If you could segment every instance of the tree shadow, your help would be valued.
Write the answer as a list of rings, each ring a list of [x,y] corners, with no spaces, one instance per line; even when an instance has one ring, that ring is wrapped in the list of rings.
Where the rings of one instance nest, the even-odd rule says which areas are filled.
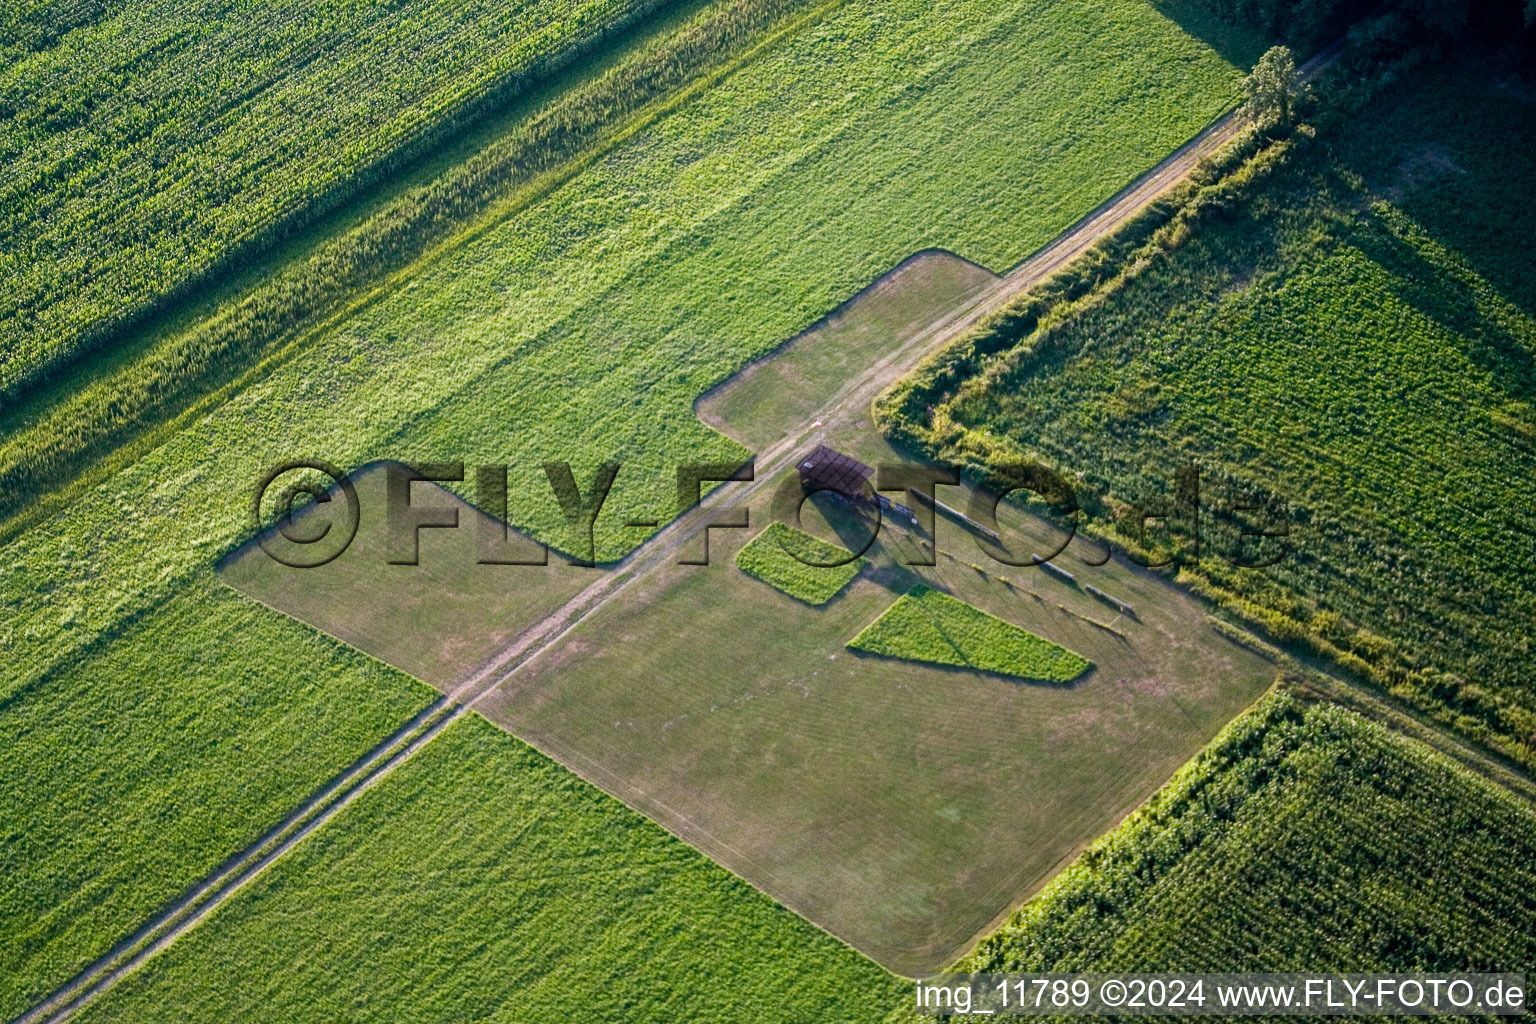
[[[1479,310],[1479,297],[1467,281],[1436,265],[1377,212],[1368,212],[1363,229],[1355,232],[1349,241],[1369,259],[1387,271],[1395,296],[1456,338],[1468,359],[1483,369],[1512,396],[1528,400],[1536,391],[1536,356],[1514,333]],[[1489,280],[1489,289],[1504,294]]]
[[[908,567],[896,556],[894,546],[885,539],[893,525],[883,516],[877,521],[873,507],[862,501],[849,501],[831,492],[823,491],[812,495],[806,503],[814,506],[824,524],[837,536],[840,545],[850,552],[862,552],[869,563],[861,576],[894,593],[905,593],[914,586],[928,581]]]
[[[1456,253],[1500,295],[1528,315],[1536,316],[1536,280],[1530,273],[1529,253],[1536,220],[1525,198],[1536,179],[1536,149],[1528,141],[1536,125],[1536,87],[1518,59],[1483,48],[1475,66],[1468,61],[1428,71],[1435,88],[1395,92],[1396,104],[1376,125],[1342,142],[1343,161],[1378,195],[1384,195],[1437,242]]]
[[[1204,43],[1230,64],[1245,71],[1253,66],[1267,48],[1281,40],[1269,37],[1254,29],[1225,21],[1212,12],[1208,4],[1197,0],[1154,0],[1155,9],[1191,36]],[[1311,55],[1297,55],[1299,60]]]

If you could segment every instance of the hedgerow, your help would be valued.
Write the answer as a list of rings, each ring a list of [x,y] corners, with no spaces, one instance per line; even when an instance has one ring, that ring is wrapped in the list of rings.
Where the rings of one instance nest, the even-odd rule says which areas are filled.
[[[986,671],[1033,681],[1068,683],[1093,667],[1091,662],[1079,655],[938,590],[920,584],[901,597],[847,644],[851,649],[898,658]]]
[[[849,559],[849,552],[779,522],[774,522],[737,553],[734,563],[744,571],[792,597],[812,605],[821,605],[829,601],[854,579],[868,562],[863,558],[857,558],[840,565],[832,564]]]

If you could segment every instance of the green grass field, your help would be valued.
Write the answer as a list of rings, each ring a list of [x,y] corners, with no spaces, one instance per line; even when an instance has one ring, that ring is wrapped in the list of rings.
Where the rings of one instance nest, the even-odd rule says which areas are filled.
[[[1536,815],[1528,803],[1417,743],[1343,710],[1279,695],[1236,721],[1147,805],[1096,844],[958,965],[967,971],[1404,972],[1505,971],[1530,962],[1536,951]]]
[[[1039,682],[1070,683],[1092,667],[1090,662],[1071,651],[928,586],[919,585],[897,599],[884,613],[847,643],[851,650],[913,661],[952,666]]]
[[[841,3],[656,122],[620,140],[550,193],[402,277],[397,288],[227,395],[0,549],[1,729],[14,732],[57,682],[90,665],[75,702],[81,715],[110,715],[114,695],[132,685],[159,702],[177,702],[189,687],[178,672],[145,671],[145,665],[211,662],[193,676],[219,685],[184,702],[189,729],[228,730],[229,742],[185,745],[127,739],[105,771],[87,762],[61,767],[53,784],[100,803],[118,788],[117,767],[150,750],[162,755],[156,776],[170,789],[184,773],[240,780],[292,740],[262,725],[303,706],[305,727],[325,736],[367,733],[377,709],[338,699],[296,704],[284,658],[311,651],[299,630],[270,652],[251,644],[209,655],[210,619],[235,598],[212,583],[212,566],[246,539],[249,492],[269,465],[304,453],[354,467],[384,457],[514,461],[515,521],[549,538],[562,535],[537,461],[569,457],[583,481],[594,464],[618,456],[626,463],[597,535],[605,558],[629,549],[646,535],[614,524],[672,514],[674,461],[735,455],[740,449],[693,419],[695,397],[813,321],[916,250],[938,244],[995,267],[1014,262],[1189,135],[1231,100],[1237,69],[1151,6],[1135,0],[1113,4],[917,4]],[[282,814],[279,798],[205,831],[196,856],[154,878],[157,893],[181,889]],[[124,804],[113,818],[91,817],[96,870],[151,860],[152,809]],[[104,926],[87,941],[38,940],[16,996],[55,985],[122,934]],[[40,830],[69,820],[62,806],[28,805],[30,762],[0,758],[1,817],[28,813]],[[333,759],[295,760],[288,803],[313,790],[357,749],[315,744]],[[315,679],[344,679],[352,655],[337,648],[305,663]],[[392,703],[400,722],[427,696],[410,687]],[[74,855],[60,848],[34,867],[44,877]],[[8,889],[0,913],[21,921],[25,904]]]
[[[557,765],[475,716],[460,722],[394,777],[371,791],[206,923],[82,1015],[81,1021],[233,1020],[295,1024],[386,1018],[400,1024],[450,1021],[563,1022],[783,1021],[816,1024],[873,1020],[901,997],[902,983]]]
[[[774,522],[736,553],[735,564],[741,570],[792,597],[811,605],[821,605],[831,600],[869,563],[859,557],[842,565],[831,564],[849,558],[849,551],[817,539],[782,523]]]
[[[515,4],[413,2],[372,9],[348,3],[252,3],[245,0],[205,0],[192,6],[149,1],[130,5],[31,12],[34,29],[58,20],[57,31],[43,31],[0,72],[0,282],[0,395],[9,399],[57,362],[76,357],[158,302],[238,260],[244,247],[273,237],[368,183],[497,97],[504,100],[575,57],[594,39],[657,5],[627,0],[536,0]]]
[[[1031,455],[1077,474],[1103,526],[1118,503],[1161,502],[1172,492],[1173,469],[1197,457],[1204,468],[1208,545],[1195,578],[1282,638],[1298,639],[1529,765],[1536,756],[1536,694],[1529,675],[1529,631],[1509,626],[1536,617],[1536,593],[1527,573],[1536,532],[1527,483],[1536,473],[1536,279],[1522,254],[1535,224],[1522,197],[1536,180],[1536,158],[1524,141],[1536,127],[1536,105],[1514,71],[1441,64],[1390,90],[1357,117],[1295,152],[1268,176],[1207,197],[1204,216],[1169,253],[1151,255],[1134,278],[1018,339],[980,377],[943,385],[957,394],[932,415],[945,426],[934,450],[973,463]],[[1290,556],[1265,571],[1230,570],[1217,554],[1231,538],[1218,509],[1256,494],[1291,523]]]
[[[0,702],[0,804],[5,810],[0,872],[0,1018],[18,1015],[264,831],[431,701],[430,689],[286,617],[243,599],[214,581],[201,578],[151,616],[124,627],[116,642],[91,650]]]

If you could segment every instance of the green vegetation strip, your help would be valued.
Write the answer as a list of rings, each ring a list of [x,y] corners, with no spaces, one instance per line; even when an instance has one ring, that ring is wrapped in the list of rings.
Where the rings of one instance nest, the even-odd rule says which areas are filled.
[[[61,360],[70,360],[161,299],[234,262],[250,244],[269,241],[349,194],[354,194],[492,103],[510,97],[575,57],[601,36],[657,6],[657,0],[414,0],[388,5],[360,5],[343,0],[202,0],[193,4],[140,0],[83,20],[73,6],[36,14],[45,21],[65,19],[67,32],[37,34],[36,50],[0,70],[0,298],[0,398],[7,398]]]
[[[907,986],[845,945],[796,916],[639,815],[475,715],[457,723],[407,765],[363,796],[209,919],[81,1015],[82,1022],[170,1020],[194,1006],[200,1019],[305,1024],[385,1016],[397,1024],[503,1020],[524,1022],[857,1021],[879,1016],[902,999]]]
[[[1418,743],[1332,705],[1309,705],[1284,694],[1267,699],[1231,725],[1152,800],[1097,843],[957,966],[959,971],[1502,971],[1534,961],[1536,942],[1536,812],[1523,800]]]
[[[868,562],[862,556],[839,566],[830,564],[850,557],[847,550],[822,541],[783,523],[774,522],[740,550],[735,559],[736,565],[744,571],[794,598],[812,605],[825,604],[854,579]]]
[[[899,658],[997,673],[1033,681],[1067,683],[1089,670],[1093,663],[1075,653],[935,589],[920,584],[899,599],[848,643],[850,649]]]
[[[6,829],[0,856],[0,1017],[9,1020],[47,994],[284,817],[319,788],[431,702],[436,695],[424,685],[210,580],[193,585],[105,645],[0,705],[0,800]]]

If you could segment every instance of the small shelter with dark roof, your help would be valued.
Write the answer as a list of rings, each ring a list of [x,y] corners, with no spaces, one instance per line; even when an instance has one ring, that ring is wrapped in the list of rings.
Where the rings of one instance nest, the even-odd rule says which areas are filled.
[[[871,467],[849,456],[824,445],[819,445],[803,458],[798,466],[802,487],[805,492],[827,490],[837,493],[850,500],[857,500],[867,497],[866,485],[874,472]]]

